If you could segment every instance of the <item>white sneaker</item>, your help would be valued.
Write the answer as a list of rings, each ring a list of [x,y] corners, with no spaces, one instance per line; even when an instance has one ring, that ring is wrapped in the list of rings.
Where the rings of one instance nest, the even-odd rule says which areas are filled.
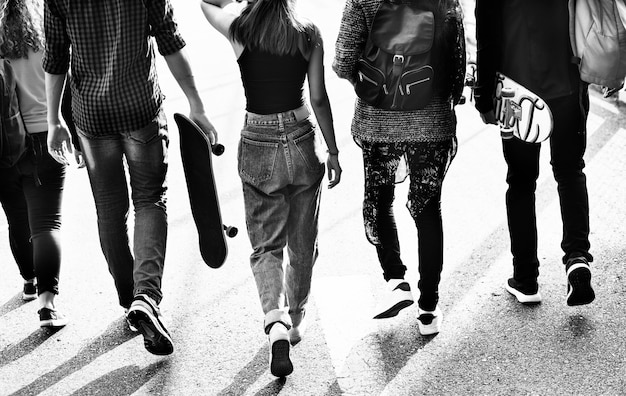
[[[418,307],[418,325],[419,331],[421,335],[431,335],[436,334],[440,332],[440,328],[443,321],[443,314],[438,306],[434,311],[425,311]]]
[[[390,279],[387,283],[387,287],[388,291],[382,303],[377,310],[378,314],[374,316],[374,319],[380,319],[394,317],[403,309],[413,304],[414,302],[409,283],[402,279]]]

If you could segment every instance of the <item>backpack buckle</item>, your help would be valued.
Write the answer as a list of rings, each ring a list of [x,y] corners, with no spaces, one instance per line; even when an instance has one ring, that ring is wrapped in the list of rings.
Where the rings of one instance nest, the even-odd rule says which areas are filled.
[[[402,55],[394,55],[393,60],[394,67],[396,65],[398,65],[404,63],[404,56]]]

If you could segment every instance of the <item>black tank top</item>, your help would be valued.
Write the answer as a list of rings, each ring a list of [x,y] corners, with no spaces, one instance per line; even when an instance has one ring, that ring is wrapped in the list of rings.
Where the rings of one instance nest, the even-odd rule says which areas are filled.
[[[303,87],[308,67],[308,63],[299,50],[295,55],[276,55],[261,51],[251,50],[246,47],[238,59],[242,80],[247,101],[246,110],[253,113],[262,114],[270,114],[283,112],[295,109],[304,104]]]

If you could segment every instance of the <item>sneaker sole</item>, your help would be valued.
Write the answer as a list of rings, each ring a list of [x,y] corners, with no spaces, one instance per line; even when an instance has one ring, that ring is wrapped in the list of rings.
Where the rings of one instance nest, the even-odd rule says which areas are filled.
[[[40,321],[40,327],[45,328],[43,327],[56,328],[61,328],[65,326],[69,323],[69,320],[66,318],[62,319],[52,319]]]
[[[275,376],[280,378],[288,375],[293,372],[293,366],[291,361],[289,357],[289,351],[290,345],[289,341],[285,340],[279,340],[272,343],[271,347],[270,368],[270,372]]]
[[[380,313],[373,317],[375,319],[382,319],[389,318],[397,316],[400,311],[405,308],[406,308],[414,303],[414,301],[412,300],[404,300],[397,303],[393,306],[385,311],[381,313]]]
[[[567,305],[572,306],[583,305],[591,303],[595,298],[595,293],[591,285],[591,272],[588,266],[583,264],[576,264],[569,268],[567,274],[568,284]]]
[[[173,343],[171,338],[158,319],[150,312],[140,306],[138,306],[131,309],[128,314],[129,328],[131,326],[136,328],[144,337],[144,345],[146,349],[149,352],[156,355],[170,355],[173,351]]]
[[[424,336],[432,335],[437,334],[440,332],[441,321],[439,317],[435,317],[431,323],[426,325],[427,324],[423,324],[418,320],[418,329],[421,335]]]
[[[36,299],[37,299],[37,294],[23,294],[22,296],[22,300],[26,302],[32,301]]]
[[[541,296],[539,292],[535,294],[531,295],[527,295],[508,285],[508,281],[505,285],[505,289],[511,294],[517,298],[518,302],[527,305],[533,305],[541,303]]]

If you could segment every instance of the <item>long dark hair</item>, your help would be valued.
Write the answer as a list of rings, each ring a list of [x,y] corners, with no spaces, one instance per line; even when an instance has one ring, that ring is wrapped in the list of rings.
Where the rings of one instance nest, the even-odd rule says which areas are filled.
[[[247,47],[278,55],[295,54],[301,47],[306,53],[313,47],[314,27],[312,23],[299,19],[295,11],[295,0],[257,0],[247,6],[233,22],[229,29],[229,35],[231,39]]]
[[[36,51],[43,49],[43,20],[40,1],[35,0],[0,0],[0,57],[12,59],[26,58],[28,53],[29,49]]]

